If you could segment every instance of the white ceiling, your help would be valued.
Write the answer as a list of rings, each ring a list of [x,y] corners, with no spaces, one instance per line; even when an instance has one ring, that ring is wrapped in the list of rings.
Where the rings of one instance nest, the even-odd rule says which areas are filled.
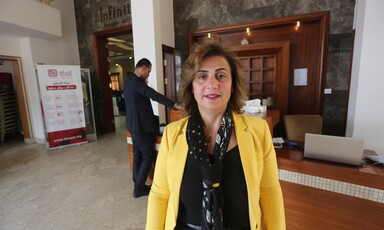
[[[134,49],[133,46],[133,35],[131,34],[123,34],[125,35],[121,35],[113,37],[108,37],[107,39],[108,43],[109,55],[110,60],[113,61],[130,60],[130,57],[133,58]]]

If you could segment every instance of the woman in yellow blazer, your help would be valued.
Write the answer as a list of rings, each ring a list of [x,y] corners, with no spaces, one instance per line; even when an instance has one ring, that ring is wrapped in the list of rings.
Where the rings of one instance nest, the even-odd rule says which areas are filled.
[[[278,178],[278,171],[275,153],[268,126],[264,120],[243,114],[244,96],[243,81],[239,62],[230,52],[220,45],[219,40],[215,37],[206,45],[195,45],[193,51],[183,67],[179,93],[186,112],[189,116],[178,121],[170,124],[165,129],[157,159],[154,178],[148,201],[146,230],[164,229],[188,230],[193,229],[211,230],[240,229],[261,229],[276,230],[285,229],[285,219],[282,194]]]

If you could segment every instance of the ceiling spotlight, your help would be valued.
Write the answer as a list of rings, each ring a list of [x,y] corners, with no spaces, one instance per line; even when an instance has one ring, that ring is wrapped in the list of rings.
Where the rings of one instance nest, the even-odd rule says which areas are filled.
[[[298,30],[301,25],[300,21],[297,21],[295,29]]]

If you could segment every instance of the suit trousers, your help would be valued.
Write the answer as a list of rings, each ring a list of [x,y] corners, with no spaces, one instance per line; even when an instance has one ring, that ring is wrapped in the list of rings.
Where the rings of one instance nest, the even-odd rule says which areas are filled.
[[[135,191],[139,191],[139,190],[144,188],[147,177],[155,156],[155,134],[147,132],[131,132],[132,137],[133,149],[133,179],[135,188]]]

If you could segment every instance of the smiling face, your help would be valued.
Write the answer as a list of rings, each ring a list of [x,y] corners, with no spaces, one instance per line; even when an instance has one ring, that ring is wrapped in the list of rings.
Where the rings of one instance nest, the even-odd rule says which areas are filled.
[[[200,112],[218,112],[220,113],[225,111],[227,107],[228,102],[231,96],[232,82],[231,69],[229,64],[225,58],[220,56],[212,56],[204,59],[201,63],[200,67],[193,80],[192,84],[192,88],[194,96],[199,108]]]

